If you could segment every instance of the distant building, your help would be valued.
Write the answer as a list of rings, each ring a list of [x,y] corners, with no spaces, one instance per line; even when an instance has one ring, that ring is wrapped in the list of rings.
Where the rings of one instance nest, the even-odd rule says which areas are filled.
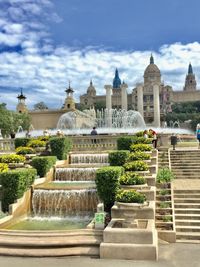
[[[179,103],[200,100],[200,90],[197,90],[197,84],[191,63],[189,65],[185,80],[185,83],[182,91],[176,91],[169,85],[165,85],[161,78],[161,73],[158,67],[154,62],[153,56],[151,55],[149,64],[144,71],[144,81],[131,90],[133,91],[126,96],[125,90],[127,89],[127,85],[121,81],[118,69],[115,70],[115,74],[112,85],[110,86],[112,90],[112,108],[121,109],[123,103],[127,108],[139,111],[144,118],[146,123],[153,123],[156,116],[159,118],[159,123],[165,120],[165,115],[167,112],[171,112],[171,105],[174,103]],[[73,97],[73,92],[74,92],[69,83],[69,87],[65,90],[67,94],[64,105],[61,109],[53,110],[28,110],[25,101],[26,99],[21,90],[21,94],[17,97],[19,101],[16,109],[19,112],[28,112],[30,115],[34,129],[55,128],[59,119],[62,114],[75,110],[75,103]],[[80,104],[84,105],[87,108],[92,108],[99,103],[106,105],[106,95],[97,95],[96,90],[91,79],[87,92],[80,96]],[[160,110],[155,109],[156,103]],[[126,101],[123,100],[125,95]],[[154,100],[156,96],[157,100]]]

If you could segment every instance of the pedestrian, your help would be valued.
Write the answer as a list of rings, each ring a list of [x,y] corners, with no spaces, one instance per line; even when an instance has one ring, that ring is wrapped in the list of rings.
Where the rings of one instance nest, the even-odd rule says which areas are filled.
[[[175,146],[177,145],[177,140],[178,142],[177,137],[175,134],[172,134],[171,139],[171,145],[173,146],[173,150],[175,150]]]
[[[14,139],[15,137],[15,133],[13,129],[10,134],[11,139]]]
[[[198,149],[200,149],[200,124],[197,124],[196,131],[196,136],[199,143],[198,144]]]
[[[146,129],[143,133],[143,136],[146,140],[148,137],[148,131]]]
[[[96,127],[93,127],[93,128],[91,132],[92,137],[93,135],[97,135],[97,132]],[[92,139],[92,143],[96,144],[96,139]]]
[[[157,146],[157,134],[154,130],[150,129],[149,132],[152,136],[153,140],[152,138],[152,141],[153,146],[156,150]]]

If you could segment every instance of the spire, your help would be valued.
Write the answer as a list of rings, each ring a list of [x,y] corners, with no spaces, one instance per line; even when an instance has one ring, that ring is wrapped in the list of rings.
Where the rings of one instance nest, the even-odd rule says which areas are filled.
[[[150,63],[150,64],[154,64],[154,59],[152,54],[151,52]]]
[[[23,96],[23,91],[21,87],[20,92],[21,90],[21,94],[16,97],[19,99],[24,99],[25,101],[26,98],[24,94]]]
[[[191,63],[189,63],[188,72],[188,74],[193,74],[193,71]]]
[[[90,82],[90,86],[93,86],[93,83],[91,78]]]
[[[115,76],[113,80],[113,88],[120,88],[121,83],[121,79],[119,77],[118,69],[116,68],[115,72]]]

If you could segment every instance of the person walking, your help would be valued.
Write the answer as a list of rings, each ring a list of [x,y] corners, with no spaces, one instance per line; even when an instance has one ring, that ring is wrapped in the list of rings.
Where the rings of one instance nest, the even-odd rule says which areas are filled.
[[[196,131],[196,136],[199,143],[198,144],[198,149],[200,149],[200,124],[197,124]]]
[[[149,134],[150,132],[153,138],[152,143],[154,148],[156,149],[157,147],[157,134],[154,130],[150,129],[149,132]]]
[[[92,132],[91,130],[91,135],[97,135],[97,132],[96,127],[93,127]],[[92,139],[92,143],[96,144],[96,139]]]

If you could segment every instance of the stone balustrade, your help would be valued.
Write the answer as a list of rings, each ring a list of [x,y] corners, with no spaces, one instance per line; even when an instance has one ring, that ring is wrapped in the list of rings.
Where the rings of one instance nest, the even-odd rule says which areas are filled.
[[[15,150],[14,141],[13,139],[0,139],[0,152],[11,152]]]

